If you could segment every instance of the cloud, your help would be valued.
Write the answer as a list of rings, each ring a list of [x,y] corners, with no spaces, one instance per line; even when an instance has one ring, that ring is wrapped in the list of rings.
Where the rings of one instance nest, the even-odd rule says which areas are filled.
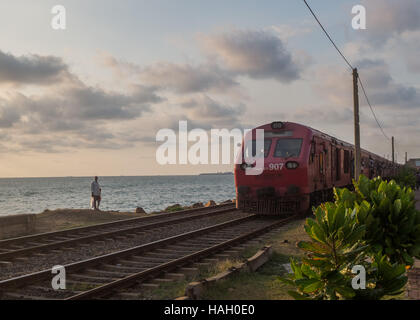
[[[340,126],[344,123],[349,123],[349,120],[353,120],[353,110],[349,108],[338,108],[323,106],[322,108],[310,109],[299,109],[289,116],[293,120],[297,122],[301,122],[302,120],[322,126],[323,123],[339,124]]]
[[[275,25],[271,27],[271,31],[272,30],[278,35],[280,39],[286,40],[299,36],[305,35],[312,32],[313,31],[312,27],[307,26],[303,24],[300,26],[294,26],[282,24],[283,25]]]
[[[101,62],[112,70],[115,75],[121,78],[133,77],[144,85],[156,87],[160,90],[168,90],[178,94],[204,93],[208,92],[217,93],[225,93],[229,90],[239,87],[237,76],[246,76],[256,79],[273,79],[285,83],[292,82],[300,77],[301,68],[311,62],[310,58],[304,51],[298,51],[292,54],[286,48],[279,36],[284,27],[279,26],[274,30],[273,28],[257,31],[253,30],[247,31],[234,31],[227,33],[212,35],[203,35],[199,37],[199,41],[204,51],[207,61],[201,64],[160,62],[147,66],[142,66],[119,60],[108,54],[104,53],[100,55]]]
[[[361,3],[366,7],[367,13],[367,27],[366,32],[371,42],[375,45],[381,45],[383,44],[392,37],[400,35],[406,31],[420,30],[420,6],[418,0],[401,0],[397,1],[393,0],[365,0]]]
[[[8,106],[6,101],[4,100],[0,100],[0,128],[8,128],[12,127],[14,123],[18,122],[20,118],[19,112],[15,109],[11,107]]]
[[[98,88],[94,88],[80,83],[76,84],[72,83],[66,86],[57,88],[51,93],[40,95],[25,95],[17,92],[0,101],[0,129],[8,129],[11,138],[10,142],[15,144],[22,149],[46,152],[56,152],[68,148],[96,148],[117,149],[134,145],[123,136],[115,134],[110,125],[115,126],[122,123],[136,119],[142,116],[144,112],[151,111],[151,105],[164,100],[155,94],[155,89],[150,87],[136,86],[128,93],[113,92]]]
[[[108,54],[104,53],[99,56],[102,64],[111,69],[114,75],[122,79],[132,78],[143,84],[155,87],[160,90],[166,90],[174,92],[178,94],[184,94],[211,91],[214,92],[222,92],[239,85],[229,73],[213,64],[201,64],[195,65],[187,63],[183,64],[164,62],[160,62],[147,66],[142,66],[118,59]]]
[[[41,128],[47,128],[58,131],[63,130],[80,128],[80,123],[85,122],[92,123],[103,120],[123,120],[132,119],[141,116],[142,113],[149,110],[149,105],[163,100],[155,94],[153,88],[149,88],[138,86],[135,91],[130,94],[125,94],[113,92],[109,92],[99,88],[95,88],[87,86],[70,86],[60,90],[57,90],[54,94],[38,96],[28,96],[21,94],[15,94],[7,102],[8,106],[6,110],[9,110],[7,114],[13,110],[20,113],[19,120],[24,122],[30,125],[35,124]],[[0,121],[7,120],[2,116]],[[18,118],[12,117],[16,122]]]
[[[418,107],[420,101],[420,97],[418,89],[412,86],[409,86],[396,82],[391,75],[387,64],[382,60],[373,60],[365,59],[355,63],[363,70],[361,77],[367,90],[369,89],[368,95],[372,103],[379,105],[403,109]]]
[[[420,73],[420,61],[419,57],[420,47],[420,29],[415,31],[406,31],[402,33],[399,37],[394,38],[388,42],[389,51],[392,55],[393,59],[403,60],[405,62],[408,72],[413,73]]]
[[[0,50],[0,83],[7,83],[19,85],[24,84],[28,84],[47,85],[55,82],[60,81],[69,76],[67,65],[59,58],[52,56],[29,55],[25,56],[17,57],[9,53],[5,53]]]
[[[230,106],[219,102],[206,95],[201,95],[187,100],[179,104],[186,114],[188,118],[198,126],[202,126],[204,129],[219,126],[230,128],[237,127],[240,125],[239,118],[244,114],[246,107],[242,104],[234,106]]]
[[[359,74],[372,104],[381,108],[404,109],[416,108],[420,102],[420,97],[418,88],[400,83],[393,78],[385,61],[380,59],[373,60],[369,59],[365,59],[354,62],[359,68]],[[333,67],[328,67],[322,66],[316,72],[316,79],[320,79],[314,85],[316,92],[333,104],[339,106],[348,106],[353,104],[352,77],[351,72],[340,72],[336,71],[332,72]],[[365,100],[361,88],[359,91],[359,99],[361,104],[365,104]]]
[[[284,83],[288,83],[299,78],[300,72],[299,67],[293,61],[292,56],[278,37],[270,31],[248,31],[233,31],[228,33],[206,36],[202,36],[201,40],[205,52],[210,59],[214,59],[221,63],[221,67],[237,75],[245,75],[255,79],[274,79]]]
[[[138,74],[142,82],[152,86],[158,86],[164,89],[172,90],[179,94],[212,91],[214,90],[223,92],[233,87],[238,85],[228,73],[214,65],[204,65],[194,66],[187,64],[183,64],[166,63],[162,62],[155,65],[144,68],[145,69]]]

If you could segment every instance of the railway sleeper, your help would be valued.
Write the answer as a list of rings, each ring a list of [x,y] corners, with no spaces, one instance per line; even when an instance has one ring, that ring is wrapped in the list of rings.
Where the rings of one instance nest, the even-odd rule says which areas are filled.
[[[17,257],[13,258],[13,260],[18,262],[22,262],[26,263],[29,259],[29,257]]]
[[[141,288],[146,289],[156,289],[160,287],[160,285],[155,283],[141,283],[140,286]]]
[[[137,292],[119,292],[115,295],[118,297],[119,297],[132,300],[138,300],[140,298],[141,294]]]
[[[26,289],[37,291],[45,293],[49,293],[54,292],[56,291],[49,286],[33,285],[29,285],[31,286],[26,287]],[[75,290],[74,293],[77,293]]]
[[[141,261],[122,260],[121,260],[123,268],[125,266],[137,267],[138,268],[154,267],[162,263],[166,262],[166,260],[158,260],[160,261],[154,260],[150,260],[141,262]]]
[[[178,268],[176,272],[182,273],[187,276],[191,276],[197,274],[199,272],[199,268],[195,267],[180,267],[182,268]]]
[[[216,239],[208,239],[204,237],[196,240],[190,241],[188,242],[192,244],[193,245],[199,245],[204,246],[202,245],[210,246],[216,244],[217,244],[223,241],[224,240]]]
[[[196,262],[191,265],[195,268],[207,268],[211,266],[211,263],[205,262]]]
[[[124,241],[128,239],[128,237],[126,236],[115,236],[112,238],[119,240]]]
[[[46,252],[36,252],[31,254],[33,255],[31,256],[38,257],[44,257],[48,255],[48,253]]]
[[[53,238],[54,242],[58,242],[65,241],[73,240],[77,238],[79,238],[78,234],[77,236],[71,237],[55,237]]]
[[[83,274],[73,274],[69,276],[70,280],[80,280],[85,281],[89,283],[93,282],[98,283],[102,283],[102,284],[106,283],[120,279],[121,278],[113,277],[106,277],[94,276]]]
[[[234,250],[224,250],[223,253],[224,254],[228,255],[232,257],[236,257],[240,255],[240,251]]]
[[[231,258],[231,255],[223,253],[219,253],[221,254],[215,254],[214,257],[219,259],[220,261],[220,259],[223,260]]]
[[[9,245],[10,250],[17,250],[24,249],[24,246],[16,245]]]
[[[175,273],[167,272],[169,273],[165,273],[164,276],[166,278],[175,280],[180,281],[184,279],[185,279],[185,274],[181,273]]]
[[[119,265],[103,264],[100,266],[106,270],[114,271],[112,270],[130,273],[139,272],[145,269],[142,268],[125,266]]]
[[[114,277],[119,278],[123,278],[131,274],[133,273],[131,272],[126,272],[118,271],[120,272],[104,270],[100,269],[86,269],[85,272],[89,275],[101,275]]]
[[[203,237],[203,241],[210,242],[218,243],[226,241],[232,239],[232,234],[224,236],[220,236],[220,238],[217,234],[216,236]]]
[[[180,250],[191,249],[191,251],[194,251],[201,248],[206,248],[209,246],[202,244],[201,245],[197,244],[182,243],[175,245],[171,245],[167,248],[170,248],[176,250]]]
[[[23,244],[26,246],[24,247],[36,247],[48,244],[49,243],[41,242],[27,242]]]
[[[131,256],[130,259],[125,261],[131,261],[137,263],[155,263],[153,264],[159,263],[163,263],[167,261],[167,258],[165,257],[147,256],[146,255],[142,256]]]
[[[151,283],[162,284],[171,283],[175,281],[175,279],[169,278],[153,278],[155,279],[151,280]]]
[[[186,255],[178,252],[174,252],[174,250],[172,253],[166,252],[149,252],[143,256],[147,258],[149,257],[153,257],[166,259],[170,258],[171,259],[173,259],[179,258]]]
[[[175,254],[164,253],[160,253],[152,254],[154,255],[148,253],[143,257],[146,259],[154,258],[157,262],[159,258],[161,262],[159,263],[164,263],[168,262],[172,260],[178,259],[187,255],[188,254],[179,254],[173,253]]]
[[[213,264],[217,263],[221,260],[223,259],[211,258],[207,258],[200,261],[203,261],[201,262]]]
[[[67,279],[66,282],[66,284],[71,286],[72,288],[73,286],[72,292],[79,292],[85,290],[87,289],[85,288],[92,288],[97,287],[103,285],[103,283],[97,282],[90,282]],[[80,291],[78,289],[79,287]]]
[[[189,250],[185,247],[181,249],[179,248],[173,248],[171,245],[171,247],[159,249],[156,250],[156,252],[161,253],[167,253],[171,254],[176,253],[185,254],[189,254],[196,251],[196,249],[194,248]]]
[[[38,296],[26,295],[21,293],[13,292],[6,292],[2,293],[3,298],[4,297],[8,297],[12,299],[29,300],[54,300],[54,299],[47,297]]]

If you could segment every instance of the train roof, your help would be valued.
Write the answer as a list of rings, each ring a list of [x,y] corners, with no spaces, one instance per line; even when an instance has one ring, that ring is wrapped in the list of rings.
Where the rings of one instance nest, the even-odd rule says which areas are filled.
[[[343,140],[339,139],[320,131],[309,126],[293,122],[287,122],[282,121],[282,123],[286,124],[290,124],[298,126],[303,127],[311,131],[313,135],[317,135],[325,139],[327,139],[334,143],[339,144],[346,147],[350,147],[354,148],[354,145]],[[373,157],[376,157],[388,162],[392,162],[392,161],[364,149],[361,149],[361,151]],[[262,128],[268,126],[272,127],[271,126],[272,122],[255,128],[255,129]]]

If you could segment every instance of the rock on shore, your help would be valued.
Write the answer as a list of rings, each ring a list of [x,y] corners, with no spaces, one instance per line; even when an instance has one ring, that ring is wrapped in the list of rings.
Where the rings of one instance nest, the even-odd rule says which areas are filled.
[[[146,212],[142,207],[138,207],[135,209],[135,213],[146,213]]]

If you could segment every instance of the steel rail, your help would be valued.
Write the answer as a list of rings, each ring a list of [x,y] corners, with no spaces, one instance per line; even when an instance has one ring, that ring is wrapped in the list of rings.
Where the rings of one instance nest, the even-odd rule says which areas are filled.
[[[258,236],[282,225],[283,225],[296,218],[296,216],[292,216],[275,222],[263,227],[232,239],[188,255],[168,262],[138,273],[126,277],[81,293],[65,299],[66,300],[82,300],[103,297],[101,296],[112,294],[117,289],[121,289],[125,287],[130,286],[139,281],[147,279],[154,275],[169,271],[173,269],[195,261],[212,255],[217,252],[230,247],[236,244]]]
[[[96,241],[96,240],[104,238],[112,238],[120,235],[144,231],[164,226],[171,225],[215,215],[218,215],[236,210],[231,208],[227,208],[219,210],[214,210],[196,215],[160,221],[153,223],[130,227],[117,230],[100,233],[95,234],[51,243],[14,250],[2,253],[0,253],[0,261],[7,261],[21,255],[30,254],[39,251],[51,250],[79,243]]]
[[[235,203],[230,203],[226,204],[222,204],[214,206],[182,210],[174,212],[168,212],[158,213],[151,216],[145,217],[138,217],[109,222],[102,223],[89,226],[66,229],[64,230],[41,233],[19,237],[0,240],[0,248],[6,245],[17,244],[24,242],[28,242],[35,241],[41,239],[45,237],[49,237],[71,235],[75,233],[96,230],[101,228],[118,226],[128,224],[145,221],[150,221],[162,219],[165,217],[171,217],[191,213],[226,207],[235,207]]]
[[[66,274],[71,275],[72,272],[76,272],[82,269],[96,265],[116,260],[128,256],[146,252],[176,242],[196,236],[202,235],[223,228],[247,221],[255,219],[256,215],[252,215],[232,220],[208,227],[174,236],[152,242],[131,248],[108,254],[65,265]],[[0,281],[0,291],[10,288],[17,288],[40,281],[48,279],[51,275],[51,269],[45,270]]]

